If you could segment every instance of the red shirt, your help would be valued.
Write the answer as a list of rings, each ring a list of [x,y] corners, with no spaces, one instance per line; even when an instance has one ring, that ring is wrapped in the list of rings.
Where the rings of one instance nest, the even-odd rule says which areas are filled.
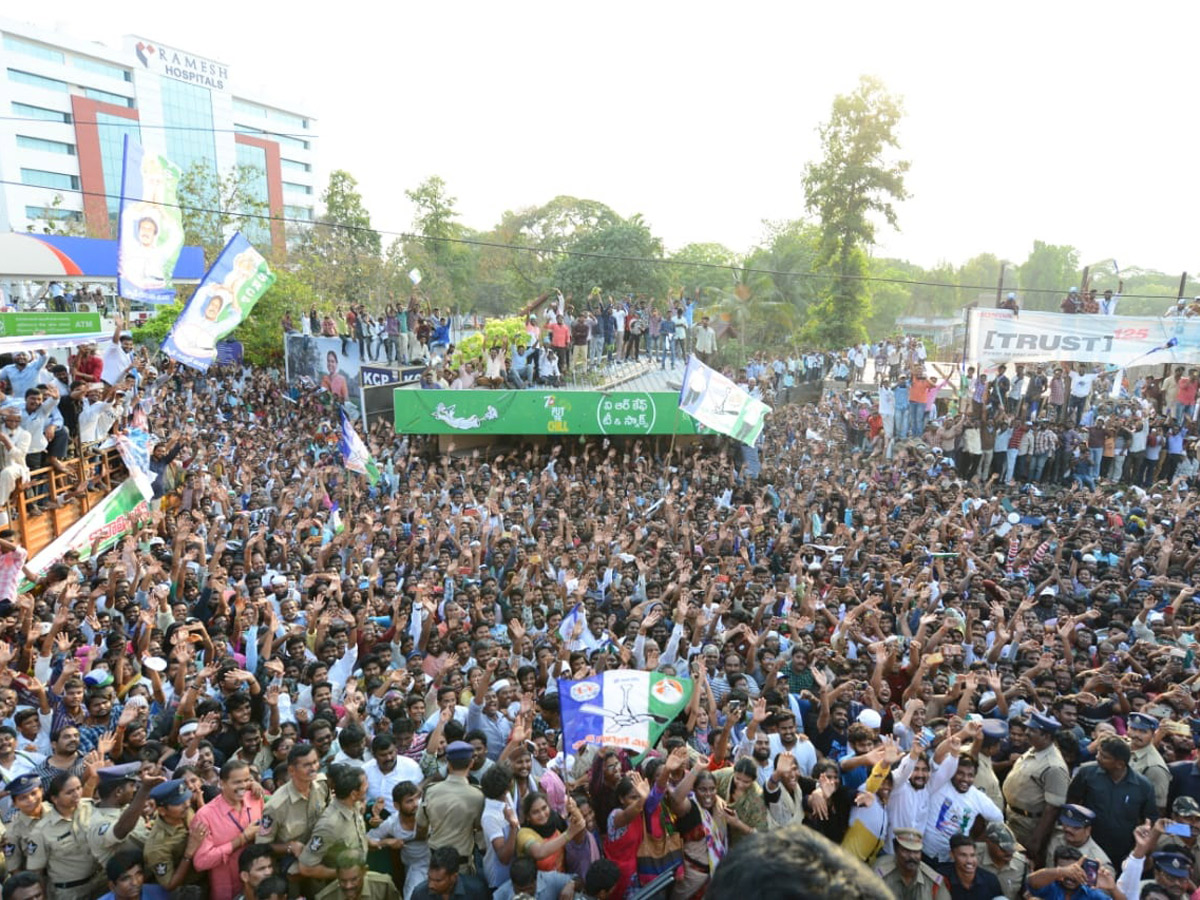
[[[90,354],[86,359],[77,359],[75,369],[83,380],[89,380],[93,382],[100,382],[103,369],[103,361],[101,357],[95,354]]]
[[[547,326],[548,333],[550,334],[552,347],[563,348],[570,346],[570,329],[564,324],[560,324],[556,322]]]

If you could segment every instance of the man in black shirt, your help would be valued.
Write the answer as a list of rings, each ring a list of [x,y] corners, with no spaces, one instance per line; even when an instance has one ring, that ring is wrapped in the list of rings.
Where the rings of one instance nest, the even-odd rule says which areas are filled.
[[[950,839],[951,862],[943,864],[939,870],[949,884],[951,900],[990,900],[1003,895],[1003,890],[997,876],[979,866],[974,841],[966,834],[955,834]]]

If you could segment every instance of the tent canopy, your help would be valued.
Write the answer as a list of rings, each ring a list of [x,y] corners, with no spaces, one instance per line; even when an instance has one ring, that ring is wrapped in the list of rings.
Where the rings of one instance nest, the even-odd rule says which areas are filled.
[[[0,278],[41,280],[56,278],[76,278],[90,280],[115,279],[117,274],[117,241],[101,239],[11,232],[0,236]],[[204,274],[203,250],[199,247],[183,247],[172,276],[177,283],[198,283]]]

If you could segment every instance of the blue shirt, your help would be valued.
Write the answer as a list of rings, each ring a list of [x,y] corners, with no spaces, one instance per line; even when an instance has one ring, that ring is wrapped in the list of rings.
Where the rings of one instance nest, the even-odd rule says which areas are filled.
[[[0,370],[0,379],[8,380],[12,387],[12,396],[23,400],[26,391],[37,386],[40,372],[49,357],[39,354],[21,370],[14,362]]]
[[[1040,889],[1030,890],[1030,894],[1043,900],[1065,900],[1067,892],[1060,882],[1056,881]],[[1071,893],[1071,900],[1109,900],[1111,895],[1104,891],[1086,885],[1082,885]]]

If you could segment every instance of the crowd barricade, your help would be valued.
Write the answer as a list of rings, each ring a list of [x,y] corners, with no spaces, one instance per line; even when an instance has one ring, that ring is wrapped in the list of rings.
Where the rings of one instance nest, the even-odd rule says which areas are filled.
[[[9,527],[17,532],[19,542],[28,552],[31,557],[53,541],[90,510],[92,506],[125,480],[128,474],[117,447],[101,449],[99,444],[82,445],[76,438],[74,442],[75,456],[63,462],[72,471],[70,476],[46,467],[32,470],[27,481],[22,482],[13,492],[8,502]]]

